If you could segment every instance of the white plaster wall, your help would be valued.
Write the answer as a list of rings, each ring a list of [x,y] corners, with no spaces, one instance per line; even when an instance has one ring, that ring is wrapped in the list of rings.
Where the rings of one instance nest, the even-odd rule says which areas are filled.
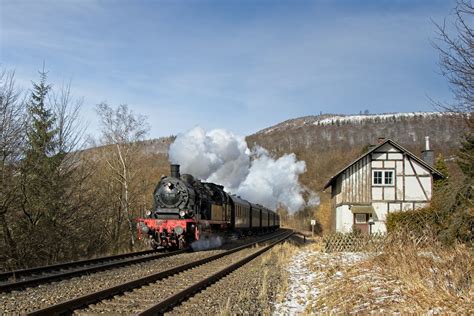
[[[429,201],[430,199],[431,201],[432,193],[432,184],[431,177],[420,177],[420,181],[427,195]]]
[[[414,171],[411,165],[409,160],[407,159],[409,158],[405,158],[405,162],[404,160],[405,166],[405,175],[414,175]]]
[[[372,187],[372,200],[382,200],[382,196],[383,188],[381,187]]]
[[[384,161],[384,168],[395,168],[395,161]]]
[[[398,176],[396,177],[396,181],[397,199],[399,200],[403,200],[404,188],[404,181],[402,176]]]
[[[388,203],[380,202],[373,202],[372,205],[374,209],[375,214],[373,214],[372,219],[374,220],[374,224],[372,227],[372,233],[385,233],[386,231],[386,227],[385,223],[386,221],[386,217],[388,213]]]
[[[430,172],[422,166],[417,163],[416,161],[412,161],[413,163],[413,165],[418,176],[419,175],[430,175]]]
[[[392,212],[401,211],[401,203],[390,203],[389,206],[389,211]]]
[[[404,172],[403,167],[403,162],[401,161],[397,161],[396,164],[396,175],[399,176],[397,175],[401,175],[405,174],[402,172]]]
[[[373,217],[374,221],[385,221],[388,210],[388,203],[377,203],[373,202],[372,205],[374,209],[375,213],[375,217]]]
[[[421,188],[416,177],[414,176],[407,176],[409,177],[405,177],[405,200],[410,200],[415,201],[426,200],[425,196],[422,189]]]
[[[372,161],[371,164],[373,169],[383,168],[383,161]]]
[[[372,227],[372,233],[386,233],[387,229],[384,221],[374,221],[374,225]]]
[[[413,204],[411,203],[404,203],[406,202],[402,203],[402,211],[406,211],[413,210]]]
[[[395,188],[393,187],[385,187],[384,190],[384,200],[395,200]]]
[[[336,231],[338,232],[347,233],[351,231],[352,230],[353,218],[353,214],[349,209],[348,205],[341,205],[336,208]]]
[[[401,153],[388,153],[388,159],[395,160],[402,160],[403,158],[403,154]]]

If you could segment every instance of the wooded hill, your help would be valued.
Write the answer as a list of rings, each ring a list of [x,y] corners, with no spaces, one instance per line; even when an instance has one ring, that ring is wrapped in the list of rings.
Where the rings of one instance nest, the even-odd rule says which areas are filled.
[[[424,147],[425,136],[429,136],[431,147],[437,156],[440,152],[445,158],[449,158],[459,148],[461,137],[465,131],[466,125],[463,118],[455,113],[394,113],[390,114],[366,115],[354,115],[350,116],[338,115],[328,115],[310,116],[289,120],[260,131],[246,138],[250,148],[256,145],[264,147],[276,156],[292,152],[296,154],[298,159],[305,160],[307,165],[307,173],[302,176],[303,183],[315,191],[320,191],[329,178],[348,163],[359,156],[366,149],[369,144],[376,144],[379,137],[390,138],[397,142],[418,156]]]
[[[245,137],[250,148],[258,145],[264,147],[277,158],[286,153],[295,153],[300,160],[304,160],[307,165],[307,171],[301,179],[306,186],[315,191],[321,191],[326,181],[346,164],[358,157],[369,144],[376,144],[378,137],[391,138],[418,156],[424,147],[425,136],[430,136],[430,144],[436,155],[440,153],[448,160],[460,146],[460,140],[466,128],[466,124],[461,116],[455,113],[423,113],[397,113],[370,115],[333,115],[327,114],[315,116],[309,116],[288,120],[271,127],[266,128],[252,135]],[[165,159],[170,144],[174,141],[175,137],[166,137],[141,142],[143,154],[159,154],[160,159]],[[160,166],[165,166],[166,162],[160,162]],[[169,170],[162,170],[166,175]]]

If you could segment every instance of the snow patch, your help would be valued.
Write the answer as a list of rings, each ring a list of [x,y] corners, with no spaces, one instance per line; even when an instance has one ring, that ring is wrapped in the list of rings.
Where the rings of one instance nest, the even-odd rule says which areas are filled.
[[[350,252],[342,253],[331,253],[331,254],[303,249],[291,260],[287,268],[289,275],[289,288],[283,302],[275,304],[275,310],[274,315],[295,315],[304,314],[305,310],[308,306],[308,303],[315,299],[320,293],[321,289],[315,286],[316,280],[323,278],[327,278],[328,269],[331,267],[352,265],[353,264],[367,258],[367,254]],[[339,279],[343,277],[342,271],[335,271],[331,278]]]
[[[317,121],[312,124],[317,125],[331,125],[337,123],[348,123],[346,122],[355,123],[360,123],[366,121],[373,121],[377,119],[382,121],[392,119],[406,118],[423,117],[423,118],[430,117],[437,117],[437,116],[454,114],[455,113],[447,112],[442,113],[438,112],[408,112],[406,113],[394,113],[371,115],[357,115],[339,116],[335,116]]]

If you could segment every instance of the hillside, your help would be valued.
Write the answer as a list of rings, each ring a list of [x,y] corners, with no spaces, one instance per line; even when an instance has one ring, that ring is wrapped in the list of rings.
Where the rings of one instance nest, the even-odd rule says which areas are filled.
[[[285,153],[295,153],[299,159],[307,161],[307,172],[301,179],[304,184],[314,191],[320,191],[327,180],[336,172],[346,164],[357,157],[368,144],[376,144],[378,137],[391,138],[418,156],[423,148],[425,136],[430,136],[430,143],[436,154],[441,153],[446,157],[453,155],[459,146],[459,141],[464,131],[465,125],[464,119],[457,113],[422,112],[398,113],[367,115],[345,115],[327,114],[291,119],[264,129],[246,138],[249,148],[258,145],[264,147],[277,157]],[[168,173],[166,158],[170,144],[174,141],[175,137],[171,136],[141,142],[143,154],[159,159],[160,173]]]
[[[463,118],[457,113],[432,113],[418,112],[416,113],[398,113],[371,115],[332,115],[308,116],[289,120],[265,129],[247,137],[247,142],[251,148],[256,145],[263,146],[277,156],[286,153],[294,152],[299,158],[306,161],[308,170],[302,180],[304,184],[317,191],[321,190],[325,182],[336,172],[346,164],[357,157],[367,144],[375,144],[379,137],[390,138],[396,141],[418,156],[423,148],[425,136],[430,136],[431,147],[436,153],[441,153],[446,157],[452,155],[458,148],[460,138],[464,131],[465,125]]]

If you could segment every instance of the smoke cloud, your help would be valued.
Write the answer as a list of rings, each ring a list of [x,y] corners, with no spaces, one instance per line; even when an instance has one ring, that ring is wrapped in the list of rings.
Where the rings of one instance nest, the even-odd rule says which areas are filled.
[[[220,247],[223,243],[223,239],[219,236],[212,236],[208,237],[205,237],[191,243],[191,248],[195,251],[201,251]]]
[[[319,201],[316,194],[305,189],[298,181],[298,176],[306,171],[306,162],[297,160],[295,154],[286,154],[276,160],[264,148],[258,147],[252,151],[248,148],[244,138],[222,129],[216,129],[207,132],[199,126],[179,135],[170,147],[169,158],[171,163],[180,164],[182,172],[191,174],[199,179],[220,184],[224,186],[227,192],[234,193],[254,203],[261,204],[274,210],[280,205],[284,206],[291,212],[295,212],[307,204],[303,197],[303,193],[308,192],[310,197],[309,205]]]

